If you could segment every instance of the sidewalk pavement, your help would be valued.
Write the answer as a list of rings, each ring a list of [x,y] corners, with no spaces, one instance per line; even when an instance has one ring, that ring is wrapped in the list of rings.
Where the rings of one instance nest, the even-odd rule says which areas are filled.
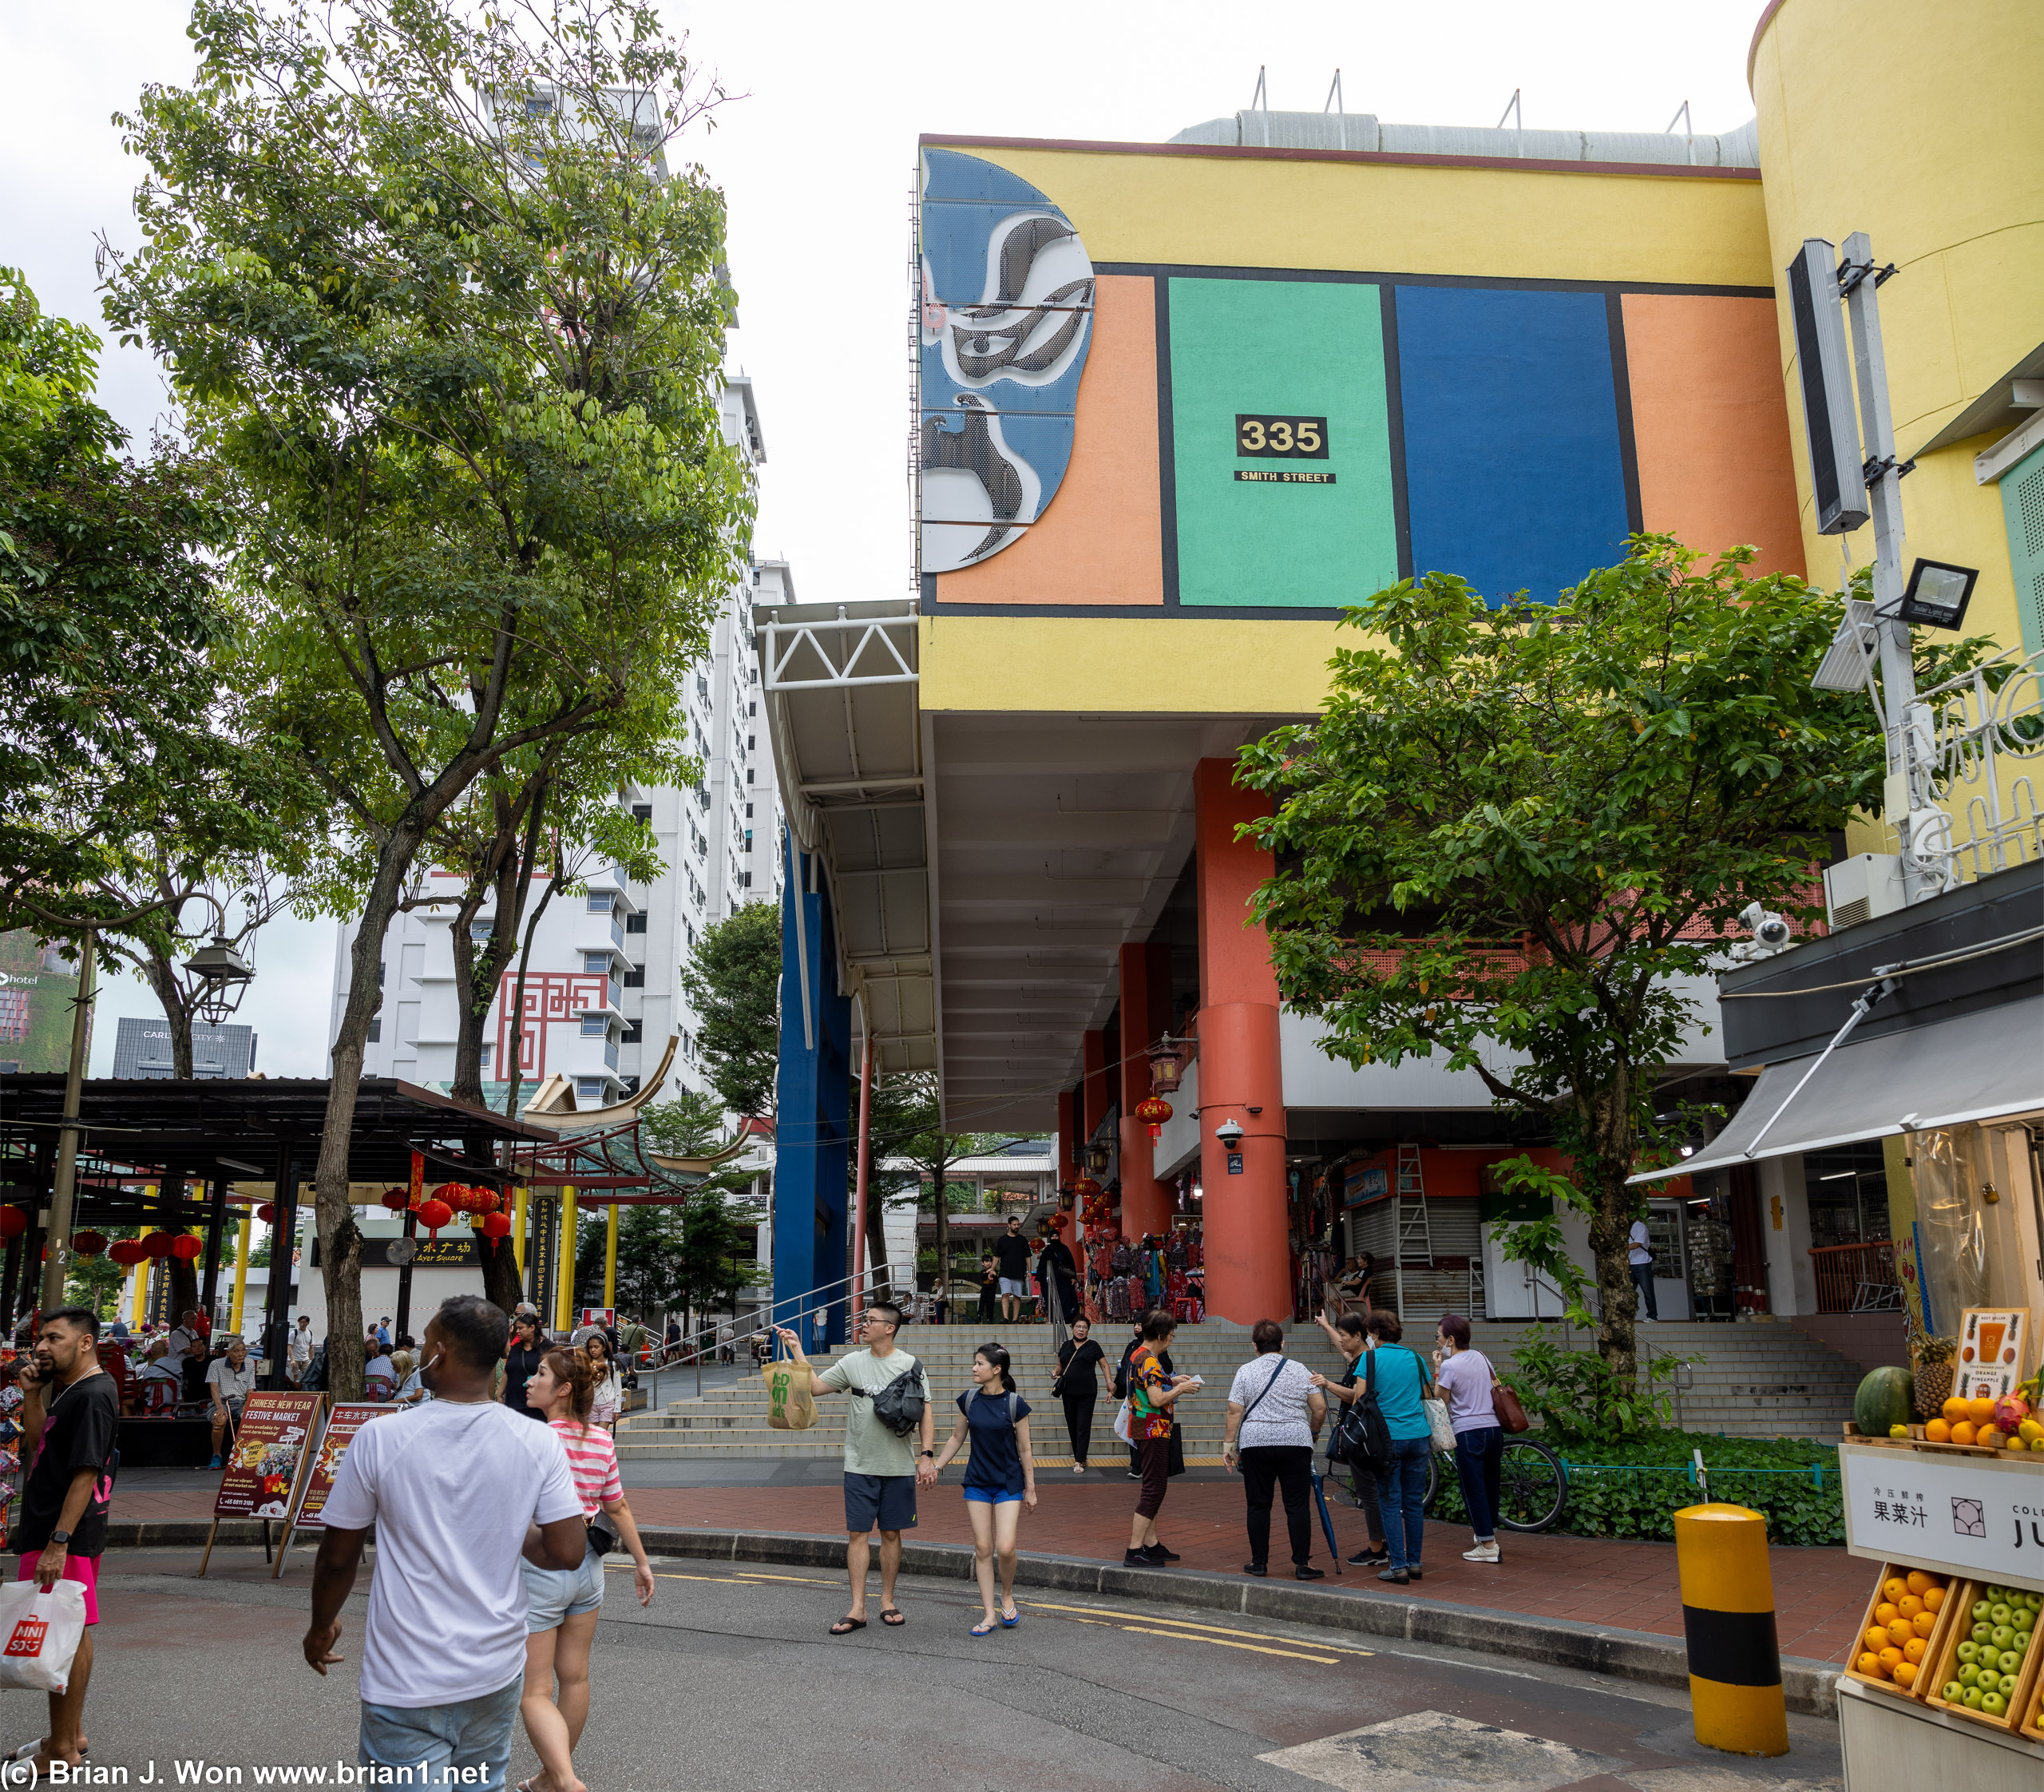
[[[1472,1539],[1465,1525],[1428,1523],[1425,1530],[1424,1582],[1401,1588],[1380,1584],[1374,1571],[1349,1568],[1335,1576],[1315,1515],[1314,1564],[1330,1570],[1324,1590],[1442,1603],[1680,1638],[1684,1629],[1674,1545],[1556,1535],[1501,1536],[1503,1562],[1494,1567],[1462,1560]],[[1838,1548],[1769,1549],[1780,1648],[1784,1656],[1844,1662],[1873,1580],[1873,1567]],[[843,1536],[842,1493],[835,1484],[798,1486],[629,1488],[628,1497],[640,1524]],[[1040,1507],[1023,1515],[1019,1543],[1024,1551],[1120,1562],[1137,1490],[1118,1474],[1080,1480],[1051,1470],[1040,1482]],[[1185,1477],[1174,1481],[1159,1518],[1160,1536],[1184,1558],[1176,1570],[1241,1580],[1247,1547],[1239,1482]],[[116,1493],[115,1520],[146,1523],[211,1519],[213,1477],[195,1473],[189,1486],[152,1485]],[[954,1476],[922,1496],[916,1540],[970,1544],[972,1532]],[[1367,1546],[1361,1512],[1330,1498],[1329,1509],[1344,1556]],[[1289,1548],[1281,1504],[1273,1511],[1272,1580],[1289,1581]]]

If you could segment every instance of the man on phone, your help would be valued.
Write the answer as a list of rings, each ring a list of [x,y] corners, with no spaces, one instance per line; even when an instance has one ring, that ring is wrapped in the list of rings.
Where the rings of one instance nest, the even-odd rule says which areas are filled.
[[[46,1592],[61,1579],[78,1583],[83,1590],[85,1626],[63,1692],[49,1694],[50,1728],[33,1755],[37,1778],[46,1778],[57,1761],[76,1767],[85,1747],[81,1715],[93,1659],[93,1629],[97,1622],[97,1572],[105,1544],[120,1413],[114,1382],[97,1362],[98,1318],[89,1308],[70,1306],[46,1315],[36,1342],[33,1363],[19,1380],[26,1396],[20,1418],[24,1438],[40,1441],[22,1487],[19,1523],[10,1546],[19,1559],[17,1580],[33,1580]]]

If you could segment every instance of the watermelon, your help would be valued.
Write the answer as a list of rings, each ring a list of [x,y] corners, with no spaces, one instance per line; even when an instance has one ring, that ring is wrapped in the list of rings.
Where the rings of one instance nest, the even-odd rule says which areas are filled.
[[[1907,1368],[1886,1366],[1870,1371],[1860,1383],[1855,1397],[1855,1421],[1860,1434],[1885,1438],[1894,1425],[1907,1425],[1912,1417],[1913,1377]]]

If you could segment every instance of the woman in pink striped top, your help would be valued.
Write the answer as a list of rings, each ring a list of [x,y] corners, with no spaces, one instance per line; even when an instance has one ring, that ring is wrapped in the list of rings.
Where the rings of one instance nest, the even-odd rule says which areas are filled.
[[[594,1376],[588,1359],[579,1352],[556,1349],[548,1351],[524,1390],[529,1407],[543,1414],[564,1445],[590,1530],[590,1545],[579,1568],[557,1572],[522,1564],[529,1601],[527,1663],[521,1707],[525,1727],[544,1769],[519,1792],[587,1792],[573,1768],[571,1755],[587,1722],[589,1703],[589,1659],[605,1584],[602,1556],[620,1540],[634,1559],[636,1588],[644,1605],[652,1597],[655,1577],[624,1493],[612,1434],[590,1421]]]

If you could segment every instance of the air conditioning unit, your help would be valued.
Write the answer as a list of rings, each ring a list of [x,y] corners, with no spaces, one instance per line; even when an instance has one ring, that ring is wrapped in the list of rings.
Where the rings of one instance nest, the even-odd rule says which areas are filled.
[[[1856,854],[1827,868],[1824,874],[1829,927],[1833,932],[1903,909],[1906,905],[1899,854]]]

